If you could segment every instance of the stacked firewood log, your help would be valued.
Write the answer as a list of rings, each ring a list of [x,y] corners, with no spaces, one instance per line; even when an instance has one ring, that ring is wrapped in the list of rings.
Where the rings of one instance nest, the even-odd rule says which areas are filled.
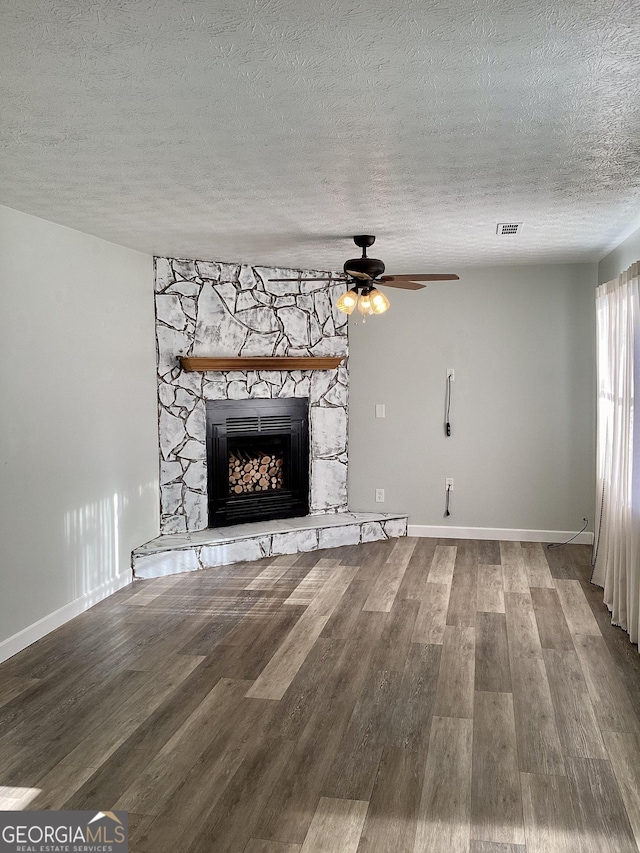
[[[282,489],[284,484],[283,473],[283,460],[279,455],[265,453],[250,454],[239,451],[229,453],[229,476],[230,492],[237,494]]]

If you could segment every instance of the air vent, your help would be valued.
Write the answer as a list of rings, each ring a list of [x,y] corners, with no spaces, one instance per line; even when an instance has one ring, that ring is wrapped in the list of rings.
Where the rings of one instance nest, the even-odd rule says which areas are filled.
[[[228,435],[256,432],[265,432],[269,431],[288,432],[291,430],[291,417],[287,414],[281,415],[263,415],[255,417],[231,418],[226,418],[226,430]]]
[[[261,416],[259,429],[261,432],[268,431],[289,432],[291,429],[291,417],[287,414],[282,415]]]
[[[498,223],[496,227],[496,231],[497,235],[501,236],[514,235],[519,234],[522,228],[522,222],[517,223]]]
[[[247,417],[243,418],[226,418],[226,425],[227,433],[232,434],[251,432],[258,432],[260,420],[259,417]]]

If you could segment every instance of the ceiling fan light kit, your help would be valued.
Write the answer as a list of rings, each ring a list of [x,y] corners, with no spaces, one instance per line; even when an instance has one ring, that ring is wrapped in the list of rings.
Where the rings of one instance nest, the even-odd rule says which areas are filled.
[[[356,245],[362,249],[362,256],[345,262],[343,268],[344,274],[349,282],[349,289],[341,295],[336,304],[337,309],[351,316],[356,308],[365,321],[366,316],[385,313],[390,306],[389,299],[374,285],[378,284],[410,290],[417,290],[426,287],[421,281],[434,281],[459,280],[456,274],[427,274],[384,276],[385,266],[381,260],[367,257],[366,251],[375,241],[375,235],[357,235],[352,238]],[[336,279],[330,275],[323,278],[303,279],[307,281],[331,281]],[[300,281],[298,277],[297,278],[271,279],[271,281]]]
[[[382,314],[389,308],[390,304],[386,296],[374,287],[368,286],[361,287],[360,293],[354,288],[347,290],[337,301],[336,306],[339,310],[351,316],[357,306],[358,311],[363,317],[363,323],[365,317],[375,314]]]

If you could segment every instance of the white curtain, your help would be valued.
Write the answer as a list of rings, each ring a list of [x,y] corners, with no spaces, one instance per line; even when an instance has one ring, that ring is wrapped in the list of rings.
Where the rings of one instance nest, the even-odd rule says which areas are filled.
[[[640,261],[614,280],[598,287],[596,293],[598,407],[597,412],[597,479],[594,553],[596,557],[592,581],[604,588],[604,601],[612,613],[612,622],[628,632],[632,642],[638,643],[640,632],[640,317]]]

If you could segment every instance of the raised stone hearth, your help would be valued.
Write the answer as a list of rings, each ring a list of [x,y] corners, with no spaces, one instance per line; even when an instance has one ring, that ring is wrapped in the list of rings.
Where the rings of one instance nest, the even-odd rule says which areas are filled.
[[[259,559],[266,557],[376,541],[407,535],[407,517],[401,515],[350,512],[275,521],[262,522],[205,530],[189,534],[163,535],[133,551],[133,567],[136,577],[145,579]]]

